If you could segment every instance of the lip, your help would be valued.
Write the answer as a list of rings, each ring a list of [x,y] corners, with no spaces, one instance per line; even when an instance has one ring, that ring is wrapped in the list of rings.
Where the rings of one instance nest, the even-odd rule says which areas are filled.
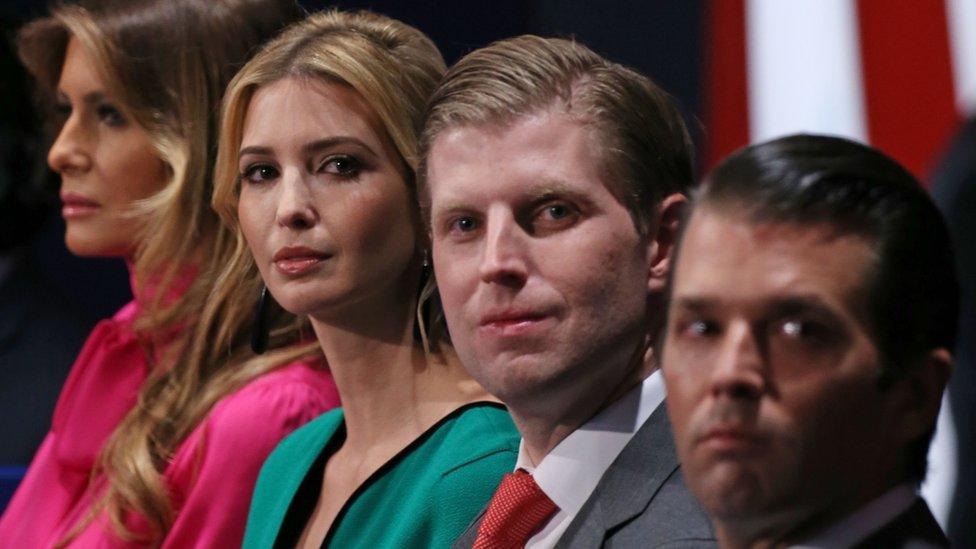
[[[724,424],[715,426],[707,430],[698,440],[698,445],[711,451],[723,454],[739,454],[752,452],[756,449],[761,441],[761,437],[754,431],[738,425]]]
[[[74,192],[63,192],[59,194],[63,204],[62,209],[62,216],[66,219],[71,219],[83,217],[91,215],[101,208],[101,204],[82,195]]]
[[[552,319],[552,315],[542,312],[530,310],[509,309],[509,310],[494,311],[483,316],[478,323],[480,328],[496,336],[513,336],[524,335],[542,327],[548,321]]]
[[[302,246],[288,246],[280,249],[276,252],[272,259],[273,264],[278,271],[283,274],[290,277],[296,277],[304,275],[317,268],[325,261],[332,257],[331,254]]]

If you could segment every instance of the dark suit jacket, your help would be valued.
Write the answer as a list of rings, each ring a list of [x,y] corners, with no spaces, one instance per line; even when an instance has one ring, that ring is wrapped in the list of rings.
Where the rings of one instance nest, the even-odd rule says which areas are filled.
[[[560,548],[623,547],[645,548],[662,547],[709,547],[715,545],[714,535],[708,518],[689,490],[684,485],[664,404],[662,403],[638,431],[605,473],[589,498],[556,545]],[[484,510],[453,545],[455,549],[471,548],[484,515]]]
[[[914,504],[907,510],[861,543],[857,545],[857,549],[920,549],[943,548],[949,547],[949,542],[922,498],[916,498]]]

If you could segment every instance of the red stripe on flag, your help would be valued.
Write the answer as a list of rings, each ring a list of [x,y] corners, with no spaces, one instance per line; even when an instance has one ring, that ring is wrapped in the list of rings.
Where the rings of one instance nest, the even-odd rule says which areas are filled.
[[[705,44],[706,148],[706,168],[710,169],[726,155],[749,142],[749,126],[747,89],[745,0],[718,0],[706,3]]]
[[[891,155],[922,179],[956,127],[958,116],[955,106],[949,41],[944,1],[933,0],[921,2],[905,0],[859,0],[857,4],[859,21],[869,139],[873,145]]]

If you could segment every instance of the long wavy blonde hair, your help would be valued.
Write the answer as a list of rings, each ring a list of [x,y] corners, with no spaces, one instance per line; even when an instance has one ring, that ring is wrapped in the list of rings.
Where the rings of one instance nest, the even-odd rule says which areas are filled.
[[[425,104],[446,69],[442,57],[433,42],[420,31],[402,22],[368,11],[350,12],[331,10],[310,15],[307,19],[292,26],[270,43],[237,74],[229,86],[225,96],[215,176],[213,207],[235,234],[234,253],[220,279],[214,295],[234,292],[237,287],[256,288],[260,282],[260,277],[239,226],[237,206],[239,198],[238,155],[249,103],[257,89],[285,78],[320,79],[348,85],[362,96],[378,115],[398,152],[410,169],[407,182],[416,201],[415,171],[418,164],[418,140]],[[447,338],[442,311],[434,298],[435,285],[431,274],[417,297],[417,324],[425,349],[437,351],[439,343]],[[419,210],[413,216],[420,223]],[[425,235],[426,230],[418,230],[418,234]]]
[[[245,360],[251,306],[258,289],[244,286],[234,298],[214,303],[209,293],[233,246],[233,237],[209,206],[219,120],[219,103],[227,82],[263,42],[305,14],[293,0],[82,0],[57,5],[50,16],[30,23],[18,35],[19,56],[35,78],[44,97],[53,98],[70,38],[76,39],[94,61],[99,75],[126,115],[147,132],[156,152],[168,169],[169,181],[159,193],[133,206],[132,214],[142,221],[133,260],[138,295],[146,298],[145,285],[155,288],[142,305],[135,329],[146,345],[152,369],[134,407],[114,431],[101,453],[92,477],[104,473],[109,481],[106,493],[62,543],[68,543],[97,513],[106,510],[117,533],[127,540],[137,536],[125,527],[125,516],[131,512],[146,518],[151,540],[159,540],[172,525],[175,513],[162,476],[168,458],[219,399],[257,376],[310,350],[294,349],[271,354],[242,368],[226,366]],[[295,319],[279,312],[273,323],[278,333],[298,333]],[[220,324],[220,338],[208,341],[214,324]],[[187,268],[197,273],[184,289]],[[212,315],[206,327],[199,321],[208,314]]]

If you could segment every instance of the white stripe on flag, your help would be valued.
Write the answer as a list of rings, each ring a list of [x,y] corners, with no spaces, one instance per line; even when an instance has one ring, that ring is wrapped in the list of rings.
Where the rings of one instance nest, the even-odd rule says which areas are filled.
[[[748,0],[746,5],[748,82],[750,119],[750,135],[753,142],[802,131],[843,135],[863,142],[867,142],[867,132],[856,8],[853,0]]]
[[[976,114],[976,0],[946,0],[946,12],[948,24],[957,108],[965,116]]]

